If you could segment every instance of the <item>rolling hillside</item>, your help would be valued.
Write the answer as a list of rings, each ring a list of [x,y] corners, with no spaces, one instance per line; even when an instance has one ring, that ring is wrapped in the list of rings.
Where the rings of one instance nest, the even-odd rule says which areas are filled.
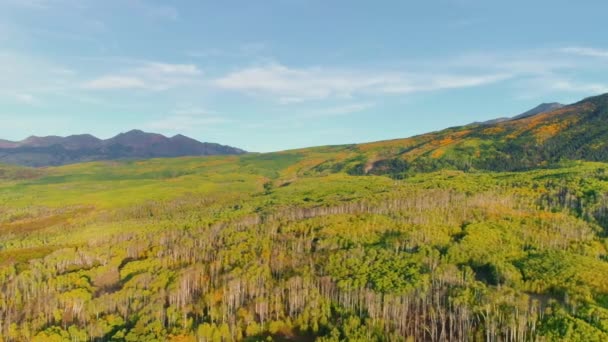
[[[317,172],[334,171],[343,171],[353,175],[374,174],[386,174],[401,177],[412,173],[434,171],[447,168],[460,170],[519,171],[554,165],[565,159],[595,161],[608,161],[608,109],[608,94],[583,100],[574,104],[546,112],[530,113],[511,119],[493,123],[477,123],[465,126],[452,128],[409,138],[354,145],[316,148],[293,151],[299,153],[331,151],[335,154],[312,169]]]

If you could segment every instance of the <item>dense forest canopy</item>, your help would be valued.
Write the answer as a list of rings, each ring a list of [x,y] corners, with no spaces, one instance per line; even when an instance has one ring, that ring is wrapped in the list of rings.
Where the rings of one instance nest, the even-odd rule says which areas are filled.
[[[0,341],[310,341],[407,341],[418,340],[453,341],[483,340],[492,341],[608,341],[608,186],[606,97],[597,97],[549,113],[488,125],[476,124],[408,139],[359,145],[324,147],[268,154],[233,156],[97,162],[42,169],[0,166]]]

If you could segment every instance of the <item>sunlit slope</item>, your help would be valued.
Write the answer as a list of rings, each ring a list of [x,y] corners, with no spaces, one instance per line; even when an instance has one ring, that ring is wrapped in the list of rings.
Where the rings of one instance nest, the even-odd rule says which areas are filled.
[[[608,94],[587,99],[575,104],[552,111],[520,119],[488,124],[476,124],[448,129],[409,138],[354,145],[306,149],[297,151],[303,153],[314,153],[333,152],[332,156],[315,167],[312,171],[325,172],[339,170],[354,174],[388,174],[398,176],[413,172],[425,172],[448,168],[464,170],[482,170],[501,171],[524,170],[552,165],[564,159],[599,161],[608,161]]]

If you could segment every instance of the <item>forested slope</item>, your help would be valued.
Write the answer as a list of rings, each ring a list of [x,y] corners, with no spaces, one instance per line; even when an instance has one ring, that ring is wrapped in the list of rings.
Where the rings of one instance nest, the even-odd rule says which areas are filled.
[[[342,173],[323,176],[298,177],[294,166],[304,163],[291,153],[258,159],[195,158],[133,162],[84,164],[52,169],[22,178],[9,177],[1,182],[0,319],[1,334],[6,341],[93,340],[97,341],[232,340],[273,338],[277,340],[402,340],[408,338],[427,340],[604,340],[608,337],[607,180],[606,164],[573,164],[565,168],[514,173],[441,171],[395,180],[382,176],[355,177]]]
[[[291,341],[395,341],[418,340],[451,341],[608,341],[608,166],[601,152],[605,150],[605,97],[598,97],[549,113],[483,127],[474,125],[398,141],[235,156],[97,162],[39,169],[0,166],[0,341]]]
[[[586,99],[577,103],[554,110],[530,116],[492,123],[478,123],[409,138],[356,145],[335,147],[342,150],[343,155],[320,165],[317,170],[341,170],[353,174],[384,174],[401,177],[410,173],[435,171],[446,168],[464,170],[519,171],[555,165],[562,159],[597,161],[608,161],[608,94]]]

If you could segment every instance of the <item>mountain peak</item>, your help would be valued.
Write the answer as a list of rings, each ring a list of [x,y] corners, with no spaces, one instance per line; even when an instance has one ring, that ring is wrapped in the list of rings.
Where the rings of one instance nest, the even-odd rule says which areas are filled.
[[[45,147],[50,146],[56,144],[60,142],[62,138],[58,136],[43,136],[43,137],[32,135],[17,144],[22,145],[26,145],[36,147]]]
[[[543,113],[559,109],[564,107],[565,105],[555,102],[550,103],[543,103],[521,114],[511,117],[502,117],[494,119],[481,122],[474,122],[471,124],[477,124],[486,126],[508,121],[516,120],[525,118],[529,117]]]
[[[525,118],[544,113],[559,109],[565,106],[565,105],[555,102],[551,102],[553,103],[543,103],[521,114],[517,115],[512,118],[514,120]]]
[[[137,129],[133,129],[128,131],[120,133],[115,137],[124,136],[136,136],[153,135],[157,135],[155,136],[161,135],[156,133],[151,133],[145,132],[141,130]]]
[[[133,129],[128,131],[124,133],[121,134],[127,134],[131,135],[140,134],[150,134],[152,133],[147,133],[141,130],[137,129]]]
[[[134,148],[142,148],[152,144],[161,142],[169,139],[160,134],[152,133],[148,133],[141,130],[134,129],[127,132],[119,134],[112,138],[105,141],[106,145],[118,144],[123,145]]]

